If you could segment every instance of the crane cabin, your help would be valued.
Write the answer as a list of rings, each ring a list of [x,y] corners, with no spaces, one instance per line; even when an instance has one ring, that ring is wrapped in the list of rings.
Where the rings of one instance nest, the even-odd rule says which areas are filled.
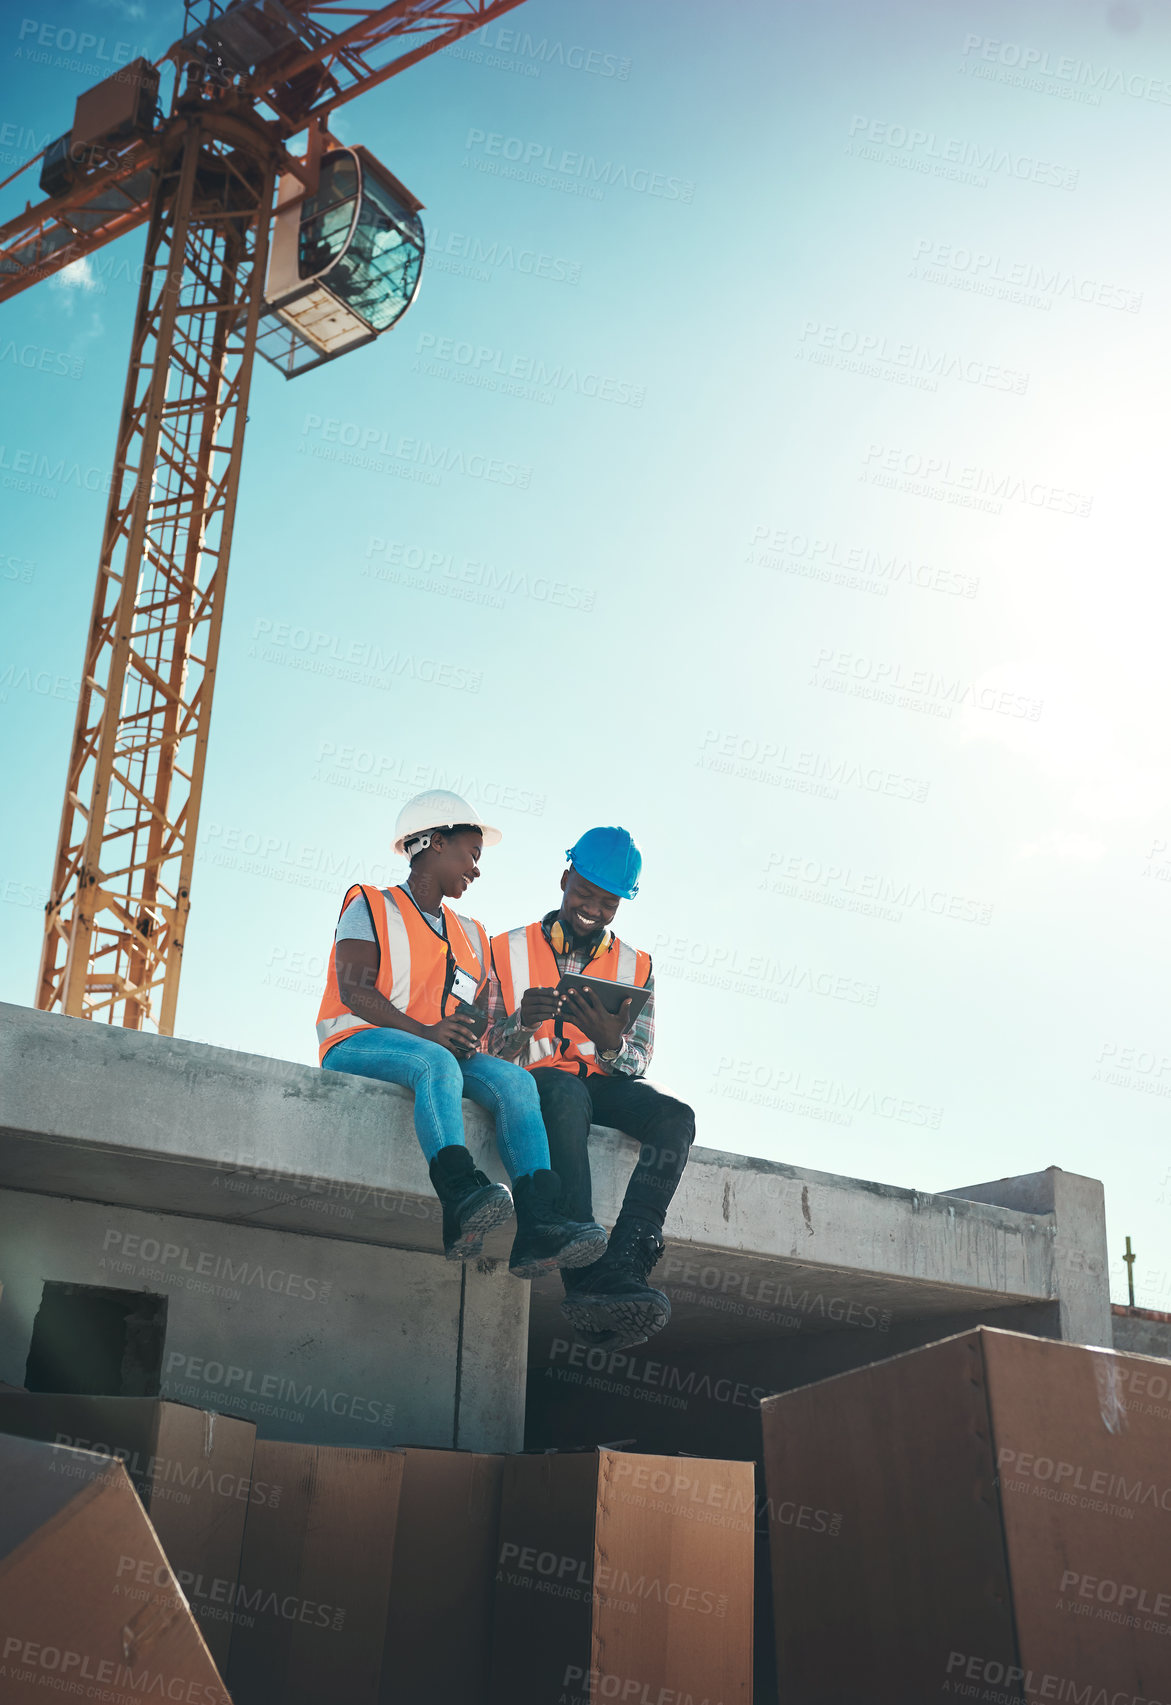
[[[409,308],[418,291],[425,245],[420,213],[423,205],[393,174],[361,146],[334,147],[320,157],[316,191],[309,193],[295,174],[284,174],[279,181],[257,350],[290,379],[373,340],[394,325]]]

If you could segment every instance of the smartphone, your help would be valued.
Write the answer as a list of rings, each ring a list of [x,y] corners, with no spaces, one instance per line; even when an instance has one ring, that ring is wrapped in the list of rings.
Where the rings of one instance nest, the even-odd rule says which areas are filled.
[[[462,1001],[458,1001],[452,1014],[467,1018],[471,1021],[477,1041],[483,1034],[488,1024],[488,1015],[485,1008],[475,1004]]]

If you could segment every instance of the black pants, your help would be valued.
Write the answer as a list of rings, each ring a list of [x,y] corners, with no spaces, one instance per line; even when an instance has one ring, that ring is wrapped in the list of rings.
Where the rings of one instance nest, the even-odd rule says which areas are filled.
[[[624,1197],[623,1210],[653,1220],[660,1228],[684,1169],[696,1128],[692,1108],[638,1080],[595,1073],[583,1078],[564,1070],[544,1066],[533,1071],[549,1143],[552,1167],[562,1182],[561,1206],[575,1220],[587,1221],[593,1218],[588,1139],[591,1122],[616,1128],[640,1141],[640,1156]]]

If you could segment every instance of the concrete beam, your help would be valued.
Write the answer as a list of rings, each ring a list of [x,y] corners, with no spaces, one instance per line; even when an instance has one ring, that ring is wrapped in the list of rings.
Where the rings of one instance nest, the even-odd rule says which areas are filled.
[[[411,1097],[393,1086],[241,1053],[6,1006],[0,1013],[0,1182],[10,1187],[278,1231],[436,1253],[440,1247],[438,1213],[413,1129]],[[679,1322],[696,1341],[769,1336],[782,1329],[792,1297],[816,1295],[820,1326],[849,1328],[856,1307],[875,1305],[895,1319],[950,1314],[969,1306],[1011,1306],[1053,1298],[1055,1278],[1051,1210],[1027,1211],[871,1183],[697,1147],[668,1219],[669,1251],[659,1271],[672,1294]],[[636,1145],[616,1131],[595,1130],[592,1140],[596,1211],[612,1224],[636,1156]],[[465,1102],[468,1144],[494,1176],[503,1175],[486,1116]],[[486,1252],[498,1259],[506,1254],[509,1234],[502,1229]],[[550,1286],[538,1293],[547,1316]]]
[[[46,1279],[152,1290],[169,1296],[166,1393],[254,1415],[263,1435],[374,1443],[359,1415],[296,1413],[296,1404],[357,1395],[389,1420],[382,1441],[512,1450],[521,1444],[528,1367],[530,1421],[537,1373],[574,1375],[556,1278],[523,1286],[506,1273],[511,1227],[495,1232],[480,1263],[464,1272],[442,1260],[439,1213],[413,1127],[412,1097],[394,1086],[266,1058],[0,1005],[0,1216],[12,1230],[0,1258],[0,1380],[21,1382],[32,1319]],[[779,1389],[944,1333],[955,1323],[1002,1318],[1023,1329],[1101,1343],[1099,1315],[1108,1322],[1100,1184],[1058,1171],[935,1195],[697,1147],[667,1219],[667,1251],[654,1276],[671,1297],[674,1317],[653,1348],[676,1382],[698,1387],[723,1369],[729,1390]],[[637,1144],[616,1131],[595,1128],[590,1137],[597,1215],[612,1225],[637,1155]],[[265,1295],[233,1280],[236,1298],[216,1291],[245,1259],[257,1268],[312,1277],[333,1299],[325,1316],[283,1290]],[[465,1101],[466,1140],[489,1175],[504,1176],[487,1116]],[[609,1365],[599,1375],[599,1436],[616,1437]],[[581,1389],[566,1388],[572,1426],[580,1425]],[[698,1448],[683,1432],[670,1448]]]
[[[1053,1286],[1060,1310],[1060,1335],[1063,1340],[1109,1348],[1114,1342],[1109,1295],[1108,1254],[1103,1186],[1100,1181],[1052,1166],[1039,1173],[996,1180],[947,1193],[968,1201],[991,1203],[1016,1211],[1049,1217],[1053,1249]]]

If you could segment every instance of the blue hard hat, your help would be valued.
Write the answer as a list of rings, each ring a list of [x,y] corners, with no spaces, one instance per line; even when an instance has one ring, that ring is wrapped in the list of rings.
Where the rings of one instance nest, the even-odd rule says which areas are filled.
[[[637,893],[642,864],[642,857],[631,834],[620,826],[590,828],[566,853],[566,857],[579,875],[596,886],[623,899],[633,899]]]

